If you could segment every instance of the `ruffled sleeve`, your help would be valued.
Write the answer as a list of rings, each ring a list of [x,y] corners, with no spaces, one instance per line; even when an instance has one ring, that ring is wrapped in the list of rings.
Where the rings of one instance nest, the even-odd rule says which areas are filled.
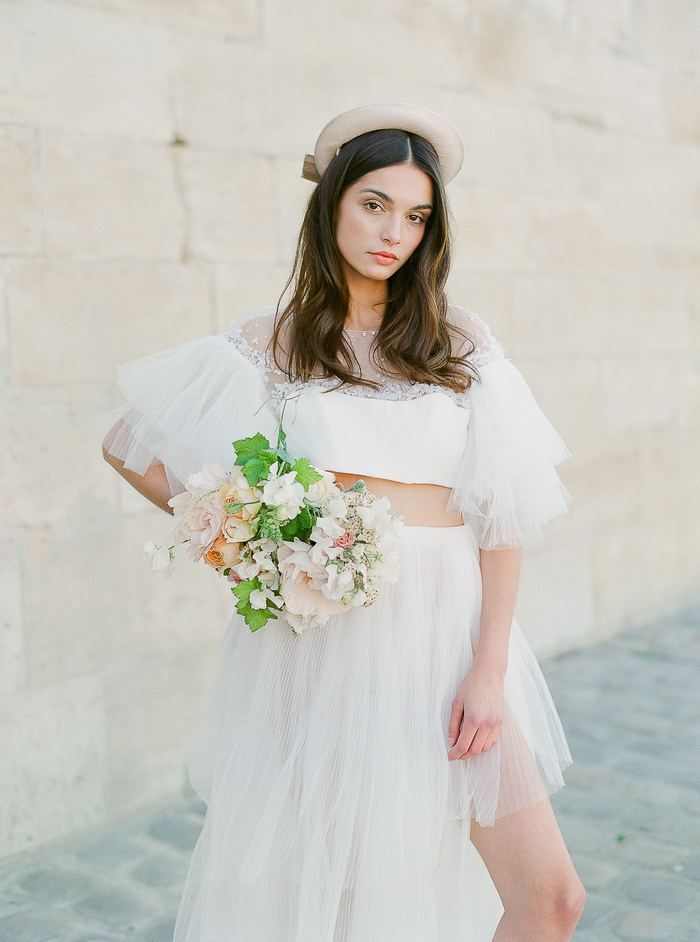
[[[471,413],[465,448],[455,485],[450,496],[448,511],[474,527],[480,547],[487,550],[531,545],[541,537],[544,524],[554,517],[567,512],[571,497],[559,478],[554,467],[572,454],[540,408],[522,375],[508,359],[484,322],[468,313],[469,320],[461,324],[477,345],[470,358],[477,367],[481,379],[472,383],[469,393]]]
[[[142,475],[154,463],[164,464],[172,494],[181,492],[189,474],[196,472],[208,461],[231,467],[234,459],[233,441],[260,431],[269,438],[276,436],[278,425],[263,377],[254,363],[240,352],[226,334],[199,338],[176,348],[128,363],[118,368],[118,384],[127,402],[90,425],[91,430],[104,439],[105,451],[124,462],[126,468]]]

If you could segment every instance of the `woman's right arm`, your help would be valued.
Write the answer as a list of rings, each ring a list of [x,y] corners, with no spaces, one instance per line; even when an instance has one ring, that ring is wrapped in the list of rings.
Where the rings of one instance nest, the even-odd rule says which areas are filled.
[[[138,474],[124,467],[124,462],[111,455],[107,449],[107,443],[113,439],[115,434],[122,422],[119,422],[106,436],[103,445],[103,455],[106,461],[131,485],[140,493],[161,509],[172,515],[173,511],[166,502],[172,497],[164,466],[160,463],[151,465],[143,475]]]

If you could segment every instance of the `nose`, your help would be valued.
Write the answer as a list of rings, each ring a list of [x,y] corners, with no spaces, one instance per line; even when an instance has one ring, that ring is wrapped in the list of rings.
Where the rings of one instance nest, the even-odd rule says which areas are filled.
[[[399,214],[390,213],[386,215],[384,230],[382,236],[382,241],[392,245],[399,243],[401,238],[401,220]]]

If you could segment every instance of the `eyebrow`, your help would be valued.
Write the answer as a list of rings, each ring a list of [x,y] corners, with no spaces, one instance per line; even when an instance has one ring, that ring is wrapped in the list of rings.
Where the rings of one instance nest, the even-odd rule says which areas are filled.
[[[394,201],[393,199],[383,192],[373,188],[363,188],[360,193],[370,192],[376,195],[393,205]],[[411,211],[416,210],[432,210],[433,206],[428,203],[415,206],[411,208]]]

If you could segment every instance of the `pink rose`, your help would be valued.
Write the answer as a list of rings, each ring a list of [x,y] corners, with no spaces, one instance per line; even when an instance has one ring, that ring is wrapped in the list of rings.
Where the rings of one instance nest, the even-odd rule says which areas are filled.
[[[226,516],[215,495],[200,498],[191,516],[186,521],[187,530],[190,541],[189,555],[196,560],[201,558],[221,535],[222,529]]]
[[[341,536],[333,540],[333,547],[348,548],[354,544],[355,540],[355,535],[351,533],[347,532]]]
[[[296,539],[293,543],[286,543],[279,548],[278,557],[281,576],[280,594],[286,607],[292,614],[304,616],[319,615],[324,621],[332,615],[339,614],[349,608],[339,600],[331,600],[324,598],[320,588],[327,580],[327,574],[324,568],[313,562],[308,554],[308,545]]]

